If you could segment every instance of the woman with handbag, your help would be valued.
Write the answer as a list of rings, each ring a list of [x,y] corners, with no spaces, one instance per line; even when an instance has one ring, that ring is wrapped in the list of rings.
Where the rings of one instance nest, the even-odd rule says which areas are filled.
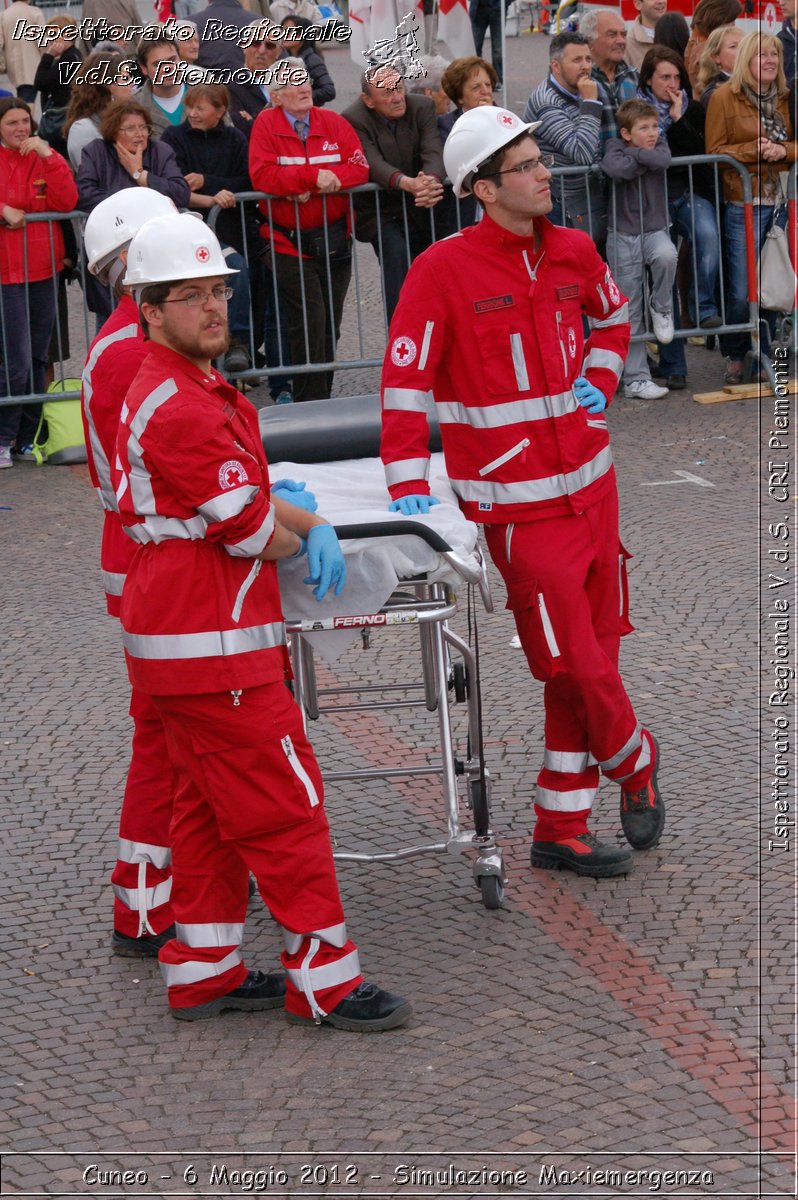
[[[41,99],[42,116],[40,120],[38,134],[55,150],[64,157],[68,154],[63,130],[72,89],[72,83],[69,78],[69,71],[81,63],[82,57],[76,46],[77,28],[74,21],[68,17],[58,15],[51,18],[45,27],[45,37],[53,39],[47,41],[34,78],[34,86]],[[67,30],[73,30],[75,35],[65,36]]]
[[[708,154],[728,154],[744,165],[750,174],[754,201],[754,251],[758,257],[774,221],[785,224],[786,210],[777,211],[779,177],[796,159],[795,133],[790,115],[781,44],[777,37],[752,31],[740,44],[731,79],[714,91],[707,110],[706,149]],[[726,323],[746,323],[749,317],[745,218],[742,183],[739,173],[732,168],[723,169],[724,204]],[[720,347],[727,360],[725,382],[733,384],[743,381],[745,357],[752,345],[749,332],[720,334]],[[765,312],[772,330],[776,314]]]
[[[42,139],[34,134],[30,107],[19,98],[0,99],[0,272],[0,395],[13,396],[43,392],[56,304],[56,275],[63,265],[64,241],[58,221],[27,223],[27,216],[36,213],[69,212],[77,206],[77,189],[67,162]],[[12,467],[12,445],[16,444],[17,457],[28,457],[40,414],[41,405],[0,406],[0,468]]]

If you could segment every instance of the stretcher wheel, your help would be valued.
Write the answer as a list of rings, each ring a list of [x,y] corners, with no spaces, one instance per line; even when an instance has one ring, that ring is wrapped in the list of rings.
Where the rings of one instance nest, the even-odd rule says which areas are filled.
[[[485,875],[479,877],[479,885],[484,907],[489,910],[497,910],[502,907],[504,898],[504,886],[501,879],[495,875]]]
[[[453,687],[455,699],[457,703],[465,703],[468,697],[468,682],[465,664],[458,662],[453,665],[452,674]]]

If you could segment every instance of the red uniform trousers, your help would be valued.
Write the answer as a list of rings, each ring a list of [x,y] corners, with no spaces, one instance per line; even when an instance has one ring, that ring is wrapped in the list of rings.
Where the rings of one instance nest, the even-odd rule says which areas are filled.
[[[174,922],[170,901],[171,883],[169,832],[172,810],[172,771],[169,762],[163,724],[149,697],[133,688],[129,712],[134,722],[131,758],[120,817],[118,857],[111,879],[114,893],[114,929],[127,936],[137,938],[145,933],[160,934]]]
[[[287,971],[286,1009],[305,1017],[328,1012],[362,981],[356,947],[347,937],[324,807],[321,774],[304,731],[300,711],[283,682],[237,691],[194,696],[153,696],[153,702],[163,720],[176,783],[171,835],[173,875],[172,901],[177,933],[158,954],[172,1008],[204,1004],[240,986],[247,974],[240,952],[248,895],[248,871],[253,873],[264,901],[283,931],[282,962]]]
[[[521,642],[533,675],[544,682],[545,732],[544,765],[538,776],[534,841],[562,841],[585,832],[599,781],[599,768],[610,780],[635,788],[644,786],[652,771],[651,742],[637,720],[618,670],[620,636],[630,631],[625,563],[627,555],[619,541],[617,492],[613,492],[583,512],[511,525],[486,525],[485,532],[490,553],[504,579]]]

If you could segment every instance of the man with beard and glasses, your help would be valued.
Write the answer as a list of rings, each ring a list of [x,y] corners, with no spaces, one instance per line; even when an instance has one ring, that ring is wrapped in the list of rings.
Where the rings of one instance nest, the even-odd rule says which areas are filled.
[[[175,935],[158,952],[172,1016],[183,1021],[210,1018],[227,1009],[254,1011],[284,1007],[289,1022],[368,1032],[398,1027],[412,1015],[409,1002],[362,980],[355,944],[347,936],[324,809],[321,774],[303,728],[302,716],[287,686],[290,672],[275,560],[307,553],[309,582],[317,599],[344,587],[345,565],[334,531],[320,516],[269,495],[269,475],[254,407],[211,366],[229,345],[227,311],[229,270],[214,233],[187,213],[147,221],[130,243],[125,284],[133,290],[150,351],[126,395],[118,431],[115,482],[122,523],[137,545],[122,594],[121,621],[130,681],[149,697],[162,719],[175,780],[171,840]],[[282,934],[285,974],[248,971],[240,955],[250,870]]]

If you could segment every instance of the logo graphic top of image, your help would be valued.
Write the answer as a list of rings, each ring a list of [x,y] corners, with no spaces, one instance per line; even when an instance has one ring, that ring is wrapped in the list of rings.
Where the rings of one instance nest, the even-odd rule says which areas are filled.
[[[417,36],[419,29],[417,16],[413,11],[406,14],[396,27],[394,38],[378,38],[367,50],[363,51],[369,73],[380,67],[389,67],[405,79],[416,79],[424,76],[426,72],[418,58],[419,45]],[[375,86],[384,86],[381,79],[373,79]]]

